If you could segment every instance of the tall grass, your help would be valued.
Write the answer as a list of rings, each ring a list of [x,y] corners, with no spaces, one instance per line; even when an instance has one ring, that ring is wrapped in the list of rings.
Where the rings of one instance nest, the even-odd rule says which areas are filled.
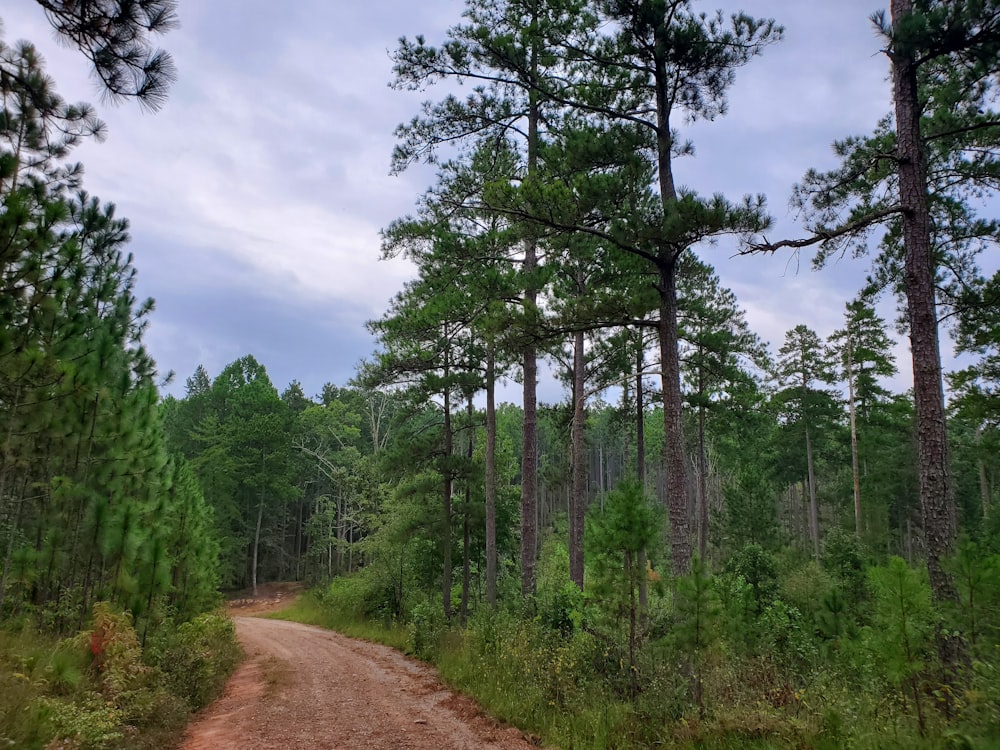
[[[410,636],[406,628],[396,624],[387,625],[378,621],[369,620],[351,611],[322,604],[316,591],[310,591],[298,597],[287,607],[279,611],[264,615],[265,618],[287,620],[334,630],[352,637],[384,644],[400,650],[407,650]]]

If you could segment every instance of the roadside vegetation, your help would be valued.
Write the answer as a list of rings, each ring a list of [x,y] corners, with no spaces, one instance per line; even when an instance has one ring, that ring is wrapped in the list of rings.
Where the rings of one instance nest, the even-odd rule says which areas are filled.
[[[105,602],[95,605],[90,627],[72,637],[59,639],[33,628],[27,621],[18,629],[8,627],[0,630],[0,741],[13,748],[74,750],[135,749],[157,750],[175,745],[190,716],[217,696],[242,657],[231,620],[223,613],[203,613],[182,624],[161,623],[143,648],[129,614],[116,611]]]
[[[496,609],[480,607],[463,626],[440,615],[440,597],[415,592],[402,619],[378,617],[379,590],[371,568],[312,591],[281,616],[391,645],[435,665],[448,685],[475,698],[487,711],[553,747],[583,749],[660,747],[765,750],[860,748],[866,750],[990,749],[1000,744],[1000,664],[996,647],[1000,616],[1000,555],[966,542],[951,565],[972,575],[963,586],[962,606],[943,613],[932,608],[926,576],[895,557],[874,565],[848,534],[831,535],[821,562],[777,556],[755,545],[747,546],[722,573],[711,575],[702,567],[668,585],[664,579],[651,583],[636,642],[630,643],[628,593],[609,598],[597,585],[583,592],[564,581],[569,567],[566,546],[548,534],[539,564],[539,593],[529,602],[512,597]],[[965,632],[974,618],[980,631],[958,673],[946,671],[935,654],[935,629]]]

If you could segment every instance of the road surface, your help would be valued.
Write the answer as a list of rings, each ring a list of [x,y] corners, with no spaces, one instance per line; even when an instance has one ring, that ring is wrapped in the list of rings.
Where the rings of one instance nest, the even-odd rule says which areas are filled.
[[[233,620],[248,658],[228,683],[222,697],[197,716],[184,735],[180,750],[345,750],[359,748],[378,750],[528,750],[535,747],[519,731],[502,725],[482,714],[474,702],[443,687],[432,669],[387,647],[349,638],[335,632],[291,622],[239,616]]]

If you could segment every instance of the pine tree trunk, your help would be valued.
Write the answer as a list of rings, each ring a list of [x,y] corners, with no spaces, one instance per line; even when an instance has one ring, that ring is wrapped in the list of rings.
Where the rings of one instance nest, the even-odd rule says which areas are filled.
[[[810,535],[813,546],[814,559],[818,562],[820,558],[820,547],[819,518],[815,471],[810,433],[807,425],[805,432],[805,438],[807,457],[807,462],[809,497],[809,525]]]
[[[644,403],[643,373],[644,367],[644,349],[643,332],[639,328],[636,358],[636,375],[635,388],[636,410],[636,480],[641,490],[645,493],[646,466],[645,461],[644,418],[645,414]],[[638,591],[640,608],[645,614],[648,603],[648,582],[646,549],[642,549],[638,555],[639,579]]]
[[[485,491],[486,513],[485,525],[486,539],[486,597],[488,605],[492,607],[497,604],[497,559],[496,536],[496,434],[497,430],[495,396],[495,355],[494,344],[491,339],[487,352],[486,375],[486,444],[485,467]]]
[[[698,373],[699,385],[698,430],[698,515],[698,546],[699,556],[703,563],[707,561],[707,538],[709,519],[707,477],[708,472],[706,438],[706,408],[701,401],[704,395],[704,365],[699,365]]]
[[[912,50],[896,49],[891,52],[893,89],[897,138],[897,157],[900,198],[903,209],[902,232],[904,247],[904,279],[911,346],[918,454],[919,483],[925,548],[932,595],[936,604],[957,601],[956,589],[943,564],[953,548],[956,534],[955,502],[949,476],[947,438],[935,295],[935,266],[931,243],[931,220],[929,207],[926,162],[921,139],[921,107],[918,95],[918,67]],[[912,0],[891,0],[891,14],[894,33],[913,11]]]
[[[258,507],[256,526],[253,547],[251,577],[253,596],[256,598],[258,592],[257,581],[258,557],[260,536],[264,506],[263,497],[261,497]]]
[[[977,466],[982,509],[982,516],[984,520],[990,517],[991,494],[991,490],[985,462],[981,454],[977,461]],[[981,426],[977,426],[976,433],[977,446],[982,450],[983,431]],[[2,597],[0,597],[0,603],[2,603]]]
[[[677,577],[690,572],[692,551],[689,526],[686,471],[682,423],[682,401],[680,383],[680,363],[678,347],[678,322],[676,280],[676,263],[682,249],[664,242],[658,250],[659,292],[659,335],[664,423],[664,467],[667,473],[666,487],[670,529],[671,572]],[[665,23],[658,30],[656,44],[663,47],[655,62],[654,79],[657,120],[657,176],[664,217],[669,216],[678,200],[672,172],[672,140],[669,116],[671,105],[667,95],[668,88],[667,51],[671,44],[658,36],[666,31]]]
[[[470,524],[471,502],[471,480],[465,479],[465,503],[463,511],[463,570],[460,610],[460,616],[462,624],[466,623],[468,617],[471,575],[471,529]],[[471,467],[474,456],[475,443],[474,438],[475,433],[474,418],[475,411],[472,393],[467,396],[467,446],[466,457]]]
[[[535,573],[537,549],[537,351],[533,342],[525,345],[523,352],[523,423],[522,446],[521,509],[520,529],[521,533],[521,592],[525,597],[535,593]],[[532,329],[537,303],[537,288],[534,276],[537,266],[537,241],[529,237],[524,243],[525,251],[523,270],[525,279],[524,308]],[[530,176],[537,169],[540,111],[538,93],[533,87],[529,93],[527,153],[527,169]],[[532,76],[537,76],[538,64],[537,40],[532,42],[529,64]],[[537,18],[537,7],[533,15]]]
[[[683,437],[677,319],[676,274],[674,262],[660,265],[660,344],[664,426],[664,467],[667,473],[666,482],[667,503],[669,516],[671,566],[673,575],[680,576],[689,573],[692,556],[688,511],[688,489]]]
[[[443,485],[442,489],[443,509],[442,558],[443,570],[442,581],[443,609],[445,618],[450,620],[452,611],[451,602],[452,572],[452,551],[451,530],[453,481],[450,461],[453,451],[453,440],[450,407],[450,394],[446,387],[444,394],[444,438]],[[448,381],[448,369],[446,364],[444,381]]]
[[[853,360],[853,351],[848,332],[848,370],[849,402],[849,416],[850,422],[854,507],[856,537],[860,539],[862,535],[861,504],[857,425],[854,385]]]
[[[582,591],[584,584],[584,554],[583,550],[584,532],[584,517],[587,471],[585,460],[585,401],[586,397],[584,335],[583,331],[577,331],[574,337],[573,384],[572,453],[572,487],[569,514],[569,525],[570,531],[569,548],[570,578]]]

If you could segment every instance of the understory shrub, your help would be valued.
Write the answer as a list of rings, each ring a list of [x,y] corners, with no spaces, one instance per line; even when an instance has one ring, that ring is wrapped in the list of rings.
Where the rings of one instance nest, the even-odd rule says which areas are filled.
[[[241,657],[232,622],[220,614],[204,614],[176,628],[165,621],[144,651],[130,616],[103,602],[94,605],[91,628],[61,642],[43,636],[26,626],[21,634],[0,633],[0,747],[72,750],[151,750],[171,746],[192,712],[215,697]]]

